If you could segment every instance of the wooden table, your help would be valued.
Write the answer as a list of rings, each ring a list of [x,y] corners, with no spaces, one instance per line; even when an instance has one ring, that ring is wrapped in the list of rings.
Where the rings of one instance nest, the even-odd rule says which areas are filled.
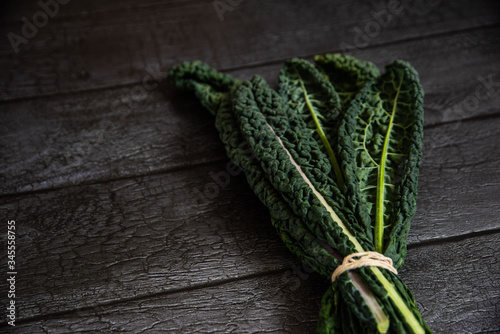
[[[1,331],[11,330],[18,333],[141,332],[204,333],[233,332],[313,333],[320,300],[329,284],[301,265],[278,238],[269,221],[268,213],[253,195],[242,175],[232,176],[227,184],[213,182],[214,175],[225,170],[228,162],[210,116],[189,94],[180,93],[164,82],[167,68],[182,61],[200,59],[220,70],[244,79],[260,73],[275,88],[278,72],[285,59],[342,51],[374,62],[381,67],[397,58],[408,60],[418,69],[426,93],[424,155],[420,173],[418,209],[408,238],[409,252],[401,276],[416,296],[424,318],[436,333],[500,333],[500,195],[500,3],[496,1],[457,1],[429,0],[421,2],[347,1],[334,4],[330,1],[133,1],[53,1],[45,8],[34,1],[20,1],[4,10],[0,54],[0,109],[1,212],[3,231],[1,237]],[[15,298],[7,299],[7,225],[15,220]],[[6,306],[11,299],[16,301],[16,328],[7,325]]]

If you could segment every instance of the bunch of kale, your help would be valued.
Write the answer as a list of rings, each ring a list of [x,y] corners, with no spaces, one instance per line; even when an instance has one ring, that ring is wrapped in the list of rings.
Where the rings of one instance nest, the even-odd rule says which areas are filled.
[[[215,116],[215,124],[228,155],[245,173],[248,183],[262,202],[269,208],[272,223],[287,246],[303,262],[328,279],[346,256],[354,254],[354,260],[364,258],[366,252],[376,252],[393,260],[394,269],[400,269],[406,254],[406,239],[411,221],[416,209],[417,181],[423,134],[423,91],[416,72],[408,63],[398,60],[387,66],[382,76],[374,64],[345,55],[329,54],[314,57],[315,65],[300,59],[287,60],[279,75],[279,88],[276,93],[259,75],[245,82],[219,72],[200,62],[183,63],[170,69],[169,78],[178,88],[194,92],[200,103]],[[321,333],[430,333],[430,329],[420,316],[414,297],[397,275],[373,264],[345,271],[334,280],[323,297],[317,329]]]

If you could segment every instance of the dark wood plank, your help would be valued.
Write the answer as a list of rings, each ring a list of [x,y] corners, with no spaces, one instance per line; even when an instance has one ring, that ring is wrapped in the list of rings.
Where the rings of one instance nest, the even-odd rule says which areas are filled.
[[[204,190],[204,185],[210,181],[209,172],[217,173],[226,163],[188,170],[80,187],[72,187],[44,193],[31,194],[2,201],[2,216],[17,220],[17,257],[20,274],[16,289],[19,293],[19,319],[102,303],[191,287],[212,282],[283,268],[293,259],[277,237],[269,221],[268,214],[248,188],[242,176],[233,178],[225,191],[214,192],[208,200],[194,189]],[[0,268],[6,265],[6,254],[1,254]],[[268,256],[271,249],[277,256]]]
[[[500,207],[496,194],[500,185],[500,159],[496,156],[500,150],[500,117],[464,122],[452,123],[424,130],[423,162],[420,169],[418,207],[418,214],[414,222],[415,229],[409,238],[410,242],[448,237],[451,230],[456,229],[462,233],[471,233],[482,230],[478,227],[484,224],[489,225],[486,221],[494,222],[492,226],[498,228],[500,221],[498,214]]]
[[[49,332],[53,333],[113,331],[138,333],[163,331],[184,333],[221,332],[251,333],[258,332],[295,333],[312,333],[315,327],[319,301],[328,284],[299,266],[292,270],[177,293],[165,294],[109,305],[102,305],[58,316],[49,317],[17,325],[15,332]],[[400,275],[414,293],[425,320],[436,333],[480,333],[484,331],[490,333],[500,331],[499,313],[497,301],[500,297],[500,266],[497,250],[500,243],[499,233],[459,241],[413,248],[409,252],[406,265]]]
[[[49,317],[17,325],[13,333],[31,332],[36,333],[46,330],[51,333],[80,332],[119,332],[142,333],[158,332],[181,333],[313,333],[318,313],[320,297],[328,285],[317,277],[301,271],[310,277],[304,281],[293,270],[284,270],[278,274],[249,279],[172,294],[149,297],[134,301],[109,305],[97,306],[61,316]]]
[[[139,3],[135,0],[109,0],[105,2],[97,0],[90,0],[83,2],[72,2],[60,5],[53,20],[68,20],[75,16],[87,16],[95,13],[127,11],[136,10],[139,8],[149,7],[172,8],[175,6],[193,4],[193,0],[144,0]],[[21,20],[23,16],[30,18],[37,12],[44,9],[36,2],[25,0],[22,0],[4,5],[4,11],[5,23],[11,24]],[[52,4],[51,9],[54,8]]]
[[[233,279],[285,268],[294,260],[278,239],[270,224],[267,212],[251,192],[242,175],[234,176],[217,186],[213,178],[226,170],[226,161],[189,169],[85,186],[78,186],[4,198],[2,202],[2,216],[17,220],[19,268],[26,268],[19,277],[18,287],[23,306],[19,311],[19,318],[36,316],[180,289],[184,289],[227,279]],[[498,196],[500,189],[498,174],[500,163],[496,157],[500,140],[500,117],[460,123],[460,129],[451,124],[427,129],[425,152],[420,178],[418,208],[408,240],[410,245],[471,234],[498,231],[500,227]],[[0,272],[6,263],[6,253],[0,256]]]
[[[141,85],[78,94],[50,97],[2,104],[2,121],[0,125],[0,193],[5,194],[38,190],[163,171],[223,159],[224,154],[212,124],[214,120],[195,103],[191,103],[192,96],[180,94],[171,87],[148,90]],[[500,36],[496,27],[469,32],[372,48],[363,52],[363,58],[373,60],[381,67],[396,58],[406,59],[416,65],[426,92],[425,108],[426,125],[431,125],[497,113],[500,100],[500,56]],[[245,68],[231,73],[241,78],[248,79],[255,73],[262,75],[275,87],[281,63]],[[493,85],[483,84],[492,81]]]
[[[99,10],[100,3],[92,11],[84,10],[85,6],[71,2],[61,7],[59,15],[49,19],[33,38],[27,38],[27,44],[20,45],[16,54],[8,38],[0,39],[0,65],[3,70],[0,74],[0,99],[4,100],[100,88],[142,82],[148,65],[167,67],[184,60],[200,59],[217,67],[226,69],[279,60],[295,56],[344,50],[357,46],[363,50],[369,46],[386,44],[390,42],[494,24],[498,23],[498,2],[482,0],[472,3],[465,1],[430,1],[418,6],[405,0],[388,23],[378,23],[374,13],[389,12],[386,1],[347,1],[336,4],[323,0],[313,6],[303,1],[279,1],[260,3],[245,1],[223,16],[225,21],[221,21],[211,2],[188,1],[141,6],[117,5],[119,11],[107,6]],[[2,27],[1,31],[4,36],[11,32],[20,35],[24,23],[17,21]],[[27,18],[39,11],[34,1],[32,11],[26,10]],[[370,36],[359,39],[357,30],[367,31]],[[66,11],[71,13],[73,5],[75,15],[64,16]]]
[[[441,244],[420,246],[409,249],[405,265],[400,275],[417,297],[417,301],[424,317],[435,333],[465,333],[496,332],[500,331],[500,310],[497,302],[500,298],[500,258],[497,253],[500,246],[500,233],[496,233],[477,237],[451,241]]]
[[[2,134],[0,147],[2,166],[1,171],[2,193],[23,192],[69,185],[84,182],[91,182],[124,176],[131,176],[173,169],[220,159],[224,154],[213,125],[213,119],[194,103],[183,104],[183,109],[172,108],[172,103],[175,99],[170,100],[157,91],[147,96],[147,102],[130,95],[130,89],[118,89],[113,91],[97,92],[80,96],[67,96],[63,98],[36,100],[16,103],[13,112],[6,113],[4,120],[0,125]]]

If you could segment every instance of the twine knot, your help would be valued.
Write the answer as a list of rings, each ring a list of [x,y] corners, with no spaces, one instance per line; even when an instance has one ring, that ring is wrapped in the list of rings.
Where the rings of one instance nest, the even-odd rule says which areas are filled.
[[[354,253],[349,255],[344,258],[342,264],[336,268],[332,275],[332,282],[336,281],[336,278],[346,271],[366,266],[374,266],[382,268],[389,270],[397,275],[397,270],[393,267],[393,263],[392,259],[381,254],[377,252],[368,251],[370,252],[366,252]]]

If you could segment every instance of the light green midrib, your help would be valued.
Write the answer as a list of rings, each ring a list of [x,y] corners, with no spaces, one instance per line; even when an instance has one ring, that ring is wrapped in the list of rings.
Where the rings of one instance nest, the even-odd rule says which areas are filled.
[[[296,72],[299,77],[299,81],[301,86],[306,103],[310,112],[312,116],[317,130],[322,142],[325,147],[330,161],[334,169],[335,176],[340,188],[343,189],[344,185],[344,179],[338,162],[331,146],[321,126],[318,118],[313,106],[312,105],[308,96],[307,91],[304,84],[301,75],[295,67]]]
[[[375,250],[383,255],[384,249],[383,239],[384,233],[384,210],[385,188],[385,171],[388,151],[389,143],[393,126],[395,115],[397,108],[397,103],[404,76],[403,74],[400,81],[394,101],[389,123],[384,142],[380,163],[378,169],[376,200],[376,213],[374,230],[375,234],[374,238],[375,242]]]

